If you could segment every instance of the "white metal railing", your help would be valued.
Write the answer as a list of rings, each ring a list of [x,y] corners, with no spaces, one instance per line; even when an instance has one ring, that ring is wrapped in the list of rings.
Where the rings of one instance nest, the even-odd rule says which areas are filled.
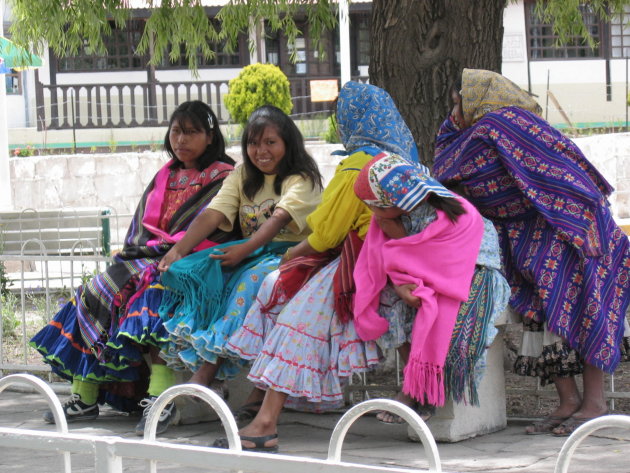
[[[257,473],[347,473],[410,473],[420,471],[404,468],[394,468],[342,462],[340,458],[345,435],[352,424],[365,413],[376,410],[386,410],[403,417],[416,432],[421,440],[429,467],[429,472],[441,473],[440,459],[435,441],[425,423],[411,408],[392,400],[370,400],[353,407],[339,420],[332,434],[326,459],[318,459],[284,455],[242,451],[236,423],[228,406],[216,393],[205,387],[190,384],[171,387],[159,397],[150,409],[143,439],[136,440],[110,436],[97,436],[68,432],[61,405],[49,386],[41,380],[30,375],[11,375],[0,379],[0,393],[12,384],[25,383],[35,387],[46,399],[54,414],[57,427],[57,432],[45,432],[23,429],[0,427],[0,446],[60,453],[63,457],[65,473],[72,473],[70,453],[93,454],[96,473],[120,473],[124,472],[123,459],[146,460],[148,471],[157,472],[158,461],[187,467],[205,468],[209,466],[221,470]],[[185,445],[176,445],[156,440],[155,433],[160,413],[167,403],[181,395],[194,396],[208,403],[217,413],[226,430],[229,448],[223,449]]]
[[[20,343],[22,348],[21,363],[16,363],[16,359],[6,359],[6,349],[7,337],[4,333],[2,317],[8,317],[8,311],[3,310],[3,303],[7,303],[0,297],[0,374],[5,370],[49,371],[49,367],[43,363],[33,364],[28,362],[27,309],[27,297],[44,297],[44,314],[38,314],[41,319],[50,320],[54,314],[53,309],[57,305],[51,300],[55,291],[65,290],[69,297],[73,297],[75,289],[81,282],[86,270],[84,265],[88,265],[88,273],[102,271],[111,261],[111,257],[94,253],[88,256],[76,254],[84,242],[77,240],[72,246],[70,254],[65,256],[50,256],[42,241],[37,239],[29,239],[22,244],[22,252],[18,255],[12,255],[0,254],[0,263],[9,262],[16,262],[20,263],[19,284],[19,302],[17,310],[13,311],[13,317],[17,318],[19,314],[21,332],[19,333]],[[38,277],[29,279],[39,281],[41,285],[29,288],[25,265],[29,262],[39,262]],[[34,245],[38,247],[41,253],[40,255],[25,254],[26,247]],[[52,274],[49,266],[53,263],[59,263],[59,271]],[[76,264],[81,265],[82,270],[78,272]],[[12,286],[8,288],[12,291],[16,288]]]
[[[582,441],[595,432],[605,428],[624,428],[630,431],[630,416],[622,415],[609,415],[596,418],[587,422],[576,429],[564,443],[557,460],[554,473],[569,473],[569,469],[571,458]]]
[[[48,364],[29,362],[28,352],[27,315],[29,303],[36,299],[42,302],[39,310],[45,312],[37,315],[41,326],[54,315],[58,308],[53,296],[58,295],[63,292],[70,297],[74,296],[75,288],[82,283],[85,278],[102,271],[112,262],[112,257],[101,253],[103,248],[95,246],[93,235],[84,239],[93,230],[82,229],[83,219],[109,220],[109,234],[107,248],[114,249],[122,247],[120,219],[128,219],[131,215],[119,215],[114,209],[100,209],[109,213],[96,215],[77,214],[70,208],[57,211],[45,211],[41,215],[33,209],[27,209],[18,213],[12,217],[13,233],[16,225],[20,228],[22,224],[35,232],[35,237],[24,240],[19,239],[20,246],[13,251],[0,251],[0,264],[5,265],[5,275],[9,280],[8,290],[17,300],[17,308],[11,312],[11,317],[20,321],[19,344],[21,351],[20,356],[7,357],[8,335],[3,331],[2,317],[8,317],[7,308],[2,306],[8,302],[0,298],[0,376],[5,371],[50,371]],[[72,240],[65,239],[63,249],[54,245],[54,226],[66,229],[76,230],[76,238]],[[0,249],[3,245],[4,224],[0,223]],[[38,223],[39,218],[45,223]],[[101,239],[100,233],[97,239]]]

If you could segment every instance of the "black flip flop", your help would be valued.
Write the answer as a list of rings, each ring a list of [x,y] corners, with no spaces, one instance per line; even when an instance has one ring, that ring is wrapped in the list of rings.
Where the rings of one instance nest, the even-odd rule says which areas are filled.
[[[241,441],[245,441],[253,443],[254,447],[247,447],[242,444],[242,451],[251,451],[271,453],[276,453],[278,450],[278,445],[268,446],[265,445],[268,441],[273,440],[278,438],[278,433],[269,435],[256,437],[244,436],[240,436]],[[213,447],[226,449],[230,447],[227,438],[218,438],[213,442]]]

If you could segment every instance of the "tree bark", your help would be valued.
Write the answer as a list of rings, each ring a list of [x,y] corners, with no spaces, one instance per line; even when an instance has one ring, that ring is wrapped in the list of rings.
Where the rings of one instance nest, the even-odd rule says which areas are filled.
[[[507,0],[372,0],[370,82],[387,90],[394,100],[416,139],[422,162],[431,167],[433,163],[435,134],[448,113],[450,106],[449,90],[464,68],[488,69],[500,72],[503,31],[503,12]]]

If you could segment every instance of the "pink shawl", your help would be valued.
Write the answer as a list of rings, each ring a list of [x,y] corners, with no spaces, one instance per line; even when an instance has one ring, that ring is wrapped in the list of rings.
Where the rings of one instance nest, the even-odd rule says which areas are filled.
[[[171,160],[159,170],[154,179],[154,188],[148,195],[146,201],[146,207],[142,222],[143,226],[159,238],[150,240],[147,244],[160,244],[161,242],[176,243],[183,238],[187,230],[182,230],[174,234],[170,234],[157,226],[160,218],[165,197],[165,191],[171,170],[170,167],[174,160]],[[204,171],[206,175],[202,182],[203,186],[223,178],[233,170],[233,166],[220,161],[216,161]],[[203,250],[218,244],[205,239],[201,243],[194,248],[193,252]]]
[[[443,377],[444,364],[460,304],[467,300],[484,227],[481,217],[475,208],[464,199],[460,199],[467,213],[458,217],[458,221],[453,224],[442,211],[437,211],[437,219],[426,227],[422,232],[400,239],[389,239],[373,219],[354,270],[356,292],[354,306],[356,331],[363,340],[377,339],[388,330],[388,322],[378,314],[380,292],[387,283],[388,278],[396,285],[415,283],[417,287],[413,294],[421,299],[421,305],[416,315],[412,331],[410,356],[404,371],[403,391],[419,401],[439,406],[444,404],[445,399]]]

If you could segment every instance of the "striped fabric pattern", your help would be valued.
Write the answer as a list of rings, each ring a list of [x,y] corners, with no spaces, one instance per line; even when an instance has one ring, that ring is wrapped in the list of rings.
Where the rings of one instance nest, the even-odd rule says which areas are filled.
[[[162,199],[157,196],[164,194],[164,189],[157,189],[162,176],[170,172],[167,164],[158,173],[145,192],[137,208],[127,234],[123,250],[115,256],[115,263],[108,268],[106,272],[93,278],[83,286],[82,294],[77,299],[77,316],[83,340],[95,353],[99,359],[106,359],[106,343],[110,337],[118,328],[118,320],[112,320],[116,315],[116,297],[120,294],[120,290],[132,277],[140,275],[145,269],[156,262],[171,248],[172,244],[166,241],[159,244],[150,244],[151,240],[155,240],[156,236],[146,225],[145,215],[157,205],[161,206]],[[197,214],[203,211],[221,187],[222,180],[229,173],[225,172],[207,179],[203,187],[174,214],[166,232],[171,235],[184,231]],[[226,241],[227,235],[223,232],[216,232],[211,239],[217,242]],[[216,167],[223,169],[227,164],[220,162],[214,162],[207,170]],[[156,197],[160,203],[155,203]]]

